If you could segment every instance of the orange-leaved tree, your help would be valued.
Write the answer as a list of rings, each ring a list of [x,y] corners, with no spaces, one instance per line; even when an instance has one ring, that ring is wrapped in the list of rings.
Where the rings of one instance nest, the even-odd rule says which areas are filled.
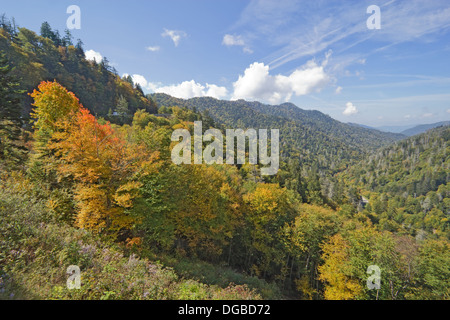
[[[74,94],[68,91],[56,82],[42,82],[31,96],[35,99],[34,106],[34,112],[36,136],[41,141],[40,145],[44,147],[48,154],[52,154],[57,163],[56,168],[58,178],[73,181],[74,198],[77,210],[75,218],[75,223],[78,227],[95,231],[107,233],[116,236],[118,232],[130,228],[135,220],[126,214],[126,210],[132,206],[132,199],[138,195],[139,184],[131,179],[137,162],[135,155],[137,146],[131,146],[107,123],[101,125],[90,112],[80,104]]]

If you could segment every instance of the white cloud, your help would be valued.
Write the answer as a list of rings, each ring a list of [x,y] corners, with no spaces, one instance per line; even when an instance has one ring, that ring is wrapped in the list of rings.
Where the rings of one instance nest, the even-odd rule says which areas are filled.
[[[354,103],[348,102],[346,105],[346,109],[344,110],[343,115],[344,115],[348,116],[353,115],[358,113],[357,107],[352,104]]]
[[[289,76],[279,75],[270,75],[268,66],[263,63],[254,62],[245,70],[244,75],[240,75],[238,80],[233,84],[234,88],[233,99],[241,99],[265,101],[274,104],[281,102],[286,102],[290,100],[293,94],[297,96],[305,95],[314,91],[318,91],[330,81],[329,77],[324,70],[327,60],[320,66],[313,61],[309,61],[303,66],[292,72]]]
[[[236,36],[230,35],[231,34],[226,34],[223,39],[222,45],[223,44],[227,46],[243,46],[246,44],[240,35]]]
[[[215,98],[219,99],[224,97],[228,94],[228,90],[224,87],[221,87],[216,85],[210,84],[206,84],[206,86],[208,89],[206,96],[214,97]]]
[[[150,46],[146,47],[147,52],[148,51],[155,52],[160,50],[160,47],[158,46]]]
[[[151,92],[160,93],[165,93],[177,98],[188,99],[195,97],[212,97],[218,99],[226,97],[228,93],[227,89],[213,84],[209,84],[203,85],[198,83],[193,80],[189,81],[185,81],[179,84],[164,86],[160,83],[149,82],[143,75],[135,74],[131,76],[134,83],[140,85],[143,89]],[[123,76],[128,76],[128,74],[124,74]]]
[[[163,37],[170,37],[174,43],[175,46],[177,47],[182,37],[186,37],[187,35],[184,31],[180,31],[164,29],[164,32],[160,35]]]
[[[89,50],[85,52],[85,57],[87,60],[94,61],[98,63],[100,63],[103,59],[102,55],[100,53],[93,50]]]
[[[340,86],[338,86],[335,91],[336,94],[340,94],[342,92],[343,88]]]
[[[155,88],[153,92],[161,93],[165,93],[178,98],[187,99],[195,97],[203,97],[207,96],[219,99],[225,97],[228,93],[226,88],[210,84],[202,85],[198,83],[193,80],[189,81],[185,81],[179,84],[167,86],[159,87]]]
[[[222,44],[226,46],[239,46],[243,47],[243,52],[246,53],[250,54],[253,53],[253,49],[252,51],[246,44],[243,38],[239,35],[235,36],[235,35],[226,34],[223,39]]]
[[[245,37],[256,40],[265,41],[273,47],[280,48],[268,56],[272,70],[291,61],[304,57],[314,56],[331,48],[341,55],[349,49],[355,47],[357,52],[362,49],[366,54],[357,53],[359,56],[352,63],[364,64],[364,59],[371,54],[388,47],[410,41],[437,41],[439,34],[445,34],[450,28],[450,8],[446,0],[436,1],[410,0],[406,1],[386,1],[381,7],[381,29],[376,32],[368,32],[365,21],[369,16],[366,11],[368,5],[366,1],[356,1],[350,6],[343,7],[335,1],[310,1],[288,0],[279,1],[259,0],[251,0],[241,14],[239,19],[232,28],[232,32],[241,30],[245,30]],[[366,47],[360,46],[371,39],[377,47],[371,52],[367,53]]]
[[[135,84],[139,84],[142,88],[146,88],[148,87],[148,83],[144,76],[136,74],[134,74],[133,76],[132,74],[132,79]]]
[[[147,81],[145,77],[141,75],[137,74],[134,74],[130,76],[132,79],[134,84],[139,84],[143,90],[152,91],[157,87],[157,85],[153,83]],[[130,75],[126,73],[122,75],[122,77],[126,77]]]

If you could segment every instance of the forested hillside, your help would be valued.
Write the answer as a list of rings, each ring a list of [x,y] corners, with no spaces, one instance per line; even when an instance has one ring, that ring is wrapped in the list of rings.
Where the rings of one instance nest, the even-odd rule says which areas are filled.
[[[360,128],[339,122],[320,112],[303,110],[292,104],[288,103],[280,105],[267,105],[257,102],[248,102],[243,100],[233,101],[226,101],[205,97],[186,100],[174,98],[164,94],[153,94],[152,97],[159,106],[179,106],[197,110],[201,112],[206,112],[218,123],[227,128],[276,128],[280,130],[281,152],[282,159],[293,158],[300,159],[301,163],[309,165],[316,165],[321,169],[339,170],[356,160],[361,158],[369,152],[405,137],[399,134],[386,133],[375,130]]]
[[[378,220],[385,230],[406,232],[412,235],[422,237],[426,234],[439,234],[450,239],[450,190],[448,185],[450,178],[450,126],[444,126],[431,130],[423,134],[400,141],[371,155],[358,165],[351,168],[342,175],[349,185],[357,186],[370,201],[364,211],[370,213],[371,219]]]
[[[121,97],[127,100],[128,113],[130,117],[137,109],[144,109],[151,113],[156,113],[156,107],[154,103],[146,98],[139,86],[134,86],[131,79],[121,79],[113,67],[109,65],[106,57],[99,63],[86,60],[82,40],[74,43],[70,32],[66,31],[65,36],[60,36],[58,30],[52,30],[47,23],[43,23],[40,35],[28,29],[19,27],[3,14],[0,18],[0,49],[5,53],[13,69],[12,74],[20,79],[20,89],[24,90],[24,96],[22,100],[23,117],[28,117],[31,110],[31,98],[25,94],[32,91],[43,80],[58,81],[70,90],[78,93],[78,97],[83,105],[89,106],[89,110],[94,114],[105,117],[110,111],[115,112]]]
[[[203,97],[186,101],[162,95],[152,96],[159,107],[156,115],[155,105],[126,79],[121,79],[104,65],[90,62],[48,28],[43,28],[49,39],[4,23],[1,29],[0,98],[0,297],[30,299],[359,299],[450,299],[450,276],[448,127],[439,128],[417,137],[395,142],[399,136],[344,125],[318,112],[298,110],[292,105],[270,106],[242,101],[230,102]],[[203,121],[203,129],[252,128],[281,129],[282,168],[275,177],[261,177],[259,165],[176,165],[170,157],[177,142],[170,139],[175,129],[186,129],[193,135],[195,121]],[[81,289],[72,291],[66,287],[66,270],[69,265],[78,265],[82,273]],[[367,287],[367,267],[377,265],[381,271],[381,288],[375,291]],[[72,50],[78,65],[74,70],[85,70],[90,78],[65,70],[71,64],[62,58]],[[112,124],[104,113],[109,108],[125,110]],[[21,115],[31,109],[32,127],[24,127]],[[61,72],[60,81],[48,78],[48,73]],[[134,97],[143,103],[132,104]]]

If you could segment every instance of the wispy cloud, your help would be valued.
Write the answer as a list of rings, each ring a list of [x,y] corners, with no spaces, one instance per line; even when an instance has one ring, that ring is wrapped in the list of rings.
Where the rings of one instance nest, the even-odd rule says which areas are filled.
[[[438,77],[418,75],[404,75],[398,74],[400,75],[392,75],[393,78],[400,79],[406,76],[410,80],[402,81],[394,81],[396,82],[388,81],[382,81],[379,83],[375,83],[371,84],[363,85],[348,86],[348,88],[357,89],[364,89],[362,88],[369,89],[382,88],[405,87],[409,87],[430,85],[437,86],[446,86],[450,85],[450,78],[446,77]],[[376,75],[372,75],[372,77],[376,77]],[[387,76],[383,76],[380,78],[384,78]]]
[[[149,46],[145,48],[147,49],[145,50],[152,52],[156,52],[160,50],[160,46]]]
[[[243,11],[240,18],[231,30],[246,30],[248,38],[267,40],[272,46],[280,48],[267,57],[267,63],[273,70],[291,61],[305,57],[310,57],[330,49],[339,55],[369,40],[375,44],[373,53],[401,43],[414,40],[433,41],[433,35],[450,28],[450,8],[447,1],[423,1],[419,0],[399,1],[389,1],[381,5],[381,30],[367,30],[366,21],[370,16],[365,12],[370,3],[364,1],[352,2],[351,6],[344,6],[338,1],[318,1],[294,0],[279,1],[261,0],[253,0]],[[366,52],[355,58],[354,64],[368,56],[372,52]]]
[[[226,45],[227,46],[244,46],[245,44],[244,39],[243,41],[242,36],[236,36],[228,34],[226,34],[223,39],[222,44]]]
[[[174,30],[164,29],[164,32],[160,35],[163,37],[170,37],[174,44],[176,48],[179,45],[180,41],[182,38],[187,36],[187,34],[183,31]]]
[[[223,39],[222,44],[228,47],[233,46],[240,46],[243,48],[243,52],[251,54],[254,51],[250,49],[250,48],[245,42],[242,36],[241,35],[237,35],[225,34]]]

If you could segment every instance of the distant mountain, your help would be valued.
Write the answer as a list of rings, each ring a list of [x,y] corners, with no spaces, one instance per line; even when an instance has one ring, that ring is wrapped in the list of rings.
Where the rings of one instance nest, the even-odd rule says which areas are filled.
[[[412,136],[423,133],[431,129],[436,128],[441,126],[445,126],[450,124],[450,121],[443,121],[441,122],[434,123],[432,124],[428,124],[418,125],[409,129],[402,131],[401,133],[407,136]]]
[[[346,123],[349,125],[359,127],[376,130],[384,132],[397,133],[408,137],[423,133],[431,129],[450,124],[450,121],[444,121],[431,124],[407,125],[409,126],[388,126],[372,127],[356,123]]]
[[[174,106],[185,107],[206,113],[218,124],[227,128],[280,129],[281,154],[282,158],[294,157],[300,160],[302,164],[313,165],[326,170],[338,170],[361,159],[367,153],[404,138],[401,134],[386,133],[366,128],[357,127],[340,122],[318,111],[303,110],[291,103],[286,103],[279,105],[268,105],[257,102],[250,102],[242,100],[234,101],[219,100],[208,97],[194,98],[187,100],[175,98],[165,94],[152,94],[151,98],[160,106],[170,107]]]
[[[411,128],[415,126],[413,125],[404,125],[402,126],[382,126],[374,128],[374,129],[379,130],[384,132],[401,133],[406,130]]]
[[[391,131],[382,130],[378,128],[373,127],[361,124],[349,122],[347,122],[347,124],[352,126],[365,128],[368,129],[380,131],[385,132],[389,132],[393,133],[395,132]]]

